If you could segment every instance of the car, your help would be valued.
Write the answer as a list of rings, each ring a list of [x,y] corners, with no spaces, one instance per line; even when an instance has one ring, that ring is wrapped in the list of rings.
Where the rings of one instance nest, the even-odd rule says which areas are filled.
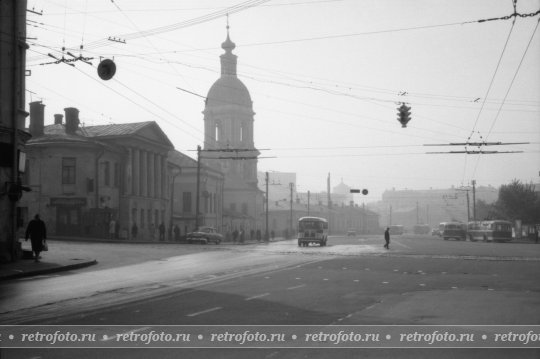
[[[195,231],[186,234],[186,241],[191,244],[192,243],[198,243],[202,244],[215,243],[216,245],[223,241],[223,235],[218,232],[214,227],[204,227],[200,227]]]
[[[356,236],[356,230],[352,229],[351,229],[347,231],[347,236]]]

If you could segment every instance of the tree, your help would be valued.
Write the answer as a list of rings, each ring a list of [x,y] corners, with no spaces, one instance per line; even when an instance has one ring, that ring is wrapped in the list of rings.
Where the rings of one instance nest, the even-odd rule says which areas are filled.
[[[494,203],[488,203],[480,199],[479,198],[476,202],[476,216],[477,220],[491,220],[495,219],[504,218],[504,215],[501,215],[496,207]]]
[[[525,184],[515,178],[510,184],[501,186],[499,192],[499,198],[495,205],[496,210],[503,215],[509,220],[513,221],[518,220],[522,220],[523,223],[540,223],[540,198],[535,191],[535,187],[532,183],[528,184]]]

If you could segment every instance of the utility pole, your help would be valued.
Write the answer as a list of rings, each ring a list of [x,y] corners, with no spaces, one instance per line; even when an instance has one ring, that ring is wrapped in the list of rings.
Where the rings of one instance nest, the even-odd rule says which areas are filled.
[[[265,201],[266,206],[266,210],[265,217],[266,215],[265,226],[265,241],[268,242],[269,240],[269,232],[268,228],[269,214],[269,210],[268,206],[269,202],[269,173],[265,171],[266,196]]]
[[[327,217],[328,223],[328,234],[331,234],[331,230],[333,224],[331,220],[332,214],[331,216],[332,208],[331,189],[331,178],[330,173],[328,173],[327,182],[327,189],[328,215],[328,219]]]
[[[310,216],[310,192],[308,189],[307,196],[308,194],[308,199],[307,206],[308,216]]]
[[[200,196],[200,182],[201,160],[201,147],[199,144],[197,147],[197,169],[196,190],[196,203],[195,224],[195,230],[198,229],[199,225],[199,218]]]
[[[290,192],[290,231],[292,237],[292,235],[294,226],[293,228],[293,188],[294,184],[291,182],[290,184],[289,182]]]
[[[475,194],[476,190],[475,188],[476,182],[476,180],[472,180],[472,185],[473,203],[473,221],[476,221],[476,205]]]

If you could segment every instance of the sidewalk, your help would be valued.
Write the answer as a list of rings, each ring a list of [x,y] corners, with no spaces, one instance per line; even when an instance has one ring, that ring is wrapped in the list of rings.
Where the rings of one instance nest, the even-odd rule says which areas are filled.
[[[67,271],[86,267],[97,264],[97,260],[93,258],[86,258],[81,256],[80,253],[72,251],[61,246],[55,246],[52,250],[40,253],[42,258],[39,262],[34,262],[34,259],[21,259],[15,262],[0,264],[0,281],[48,274],[61,271]],[[49,240],[62,241],[96,242],[107,243],[140,244],[161,244],[165,245],[170,244],[184,244],[190,246],[196,246],[199,244],[188,244],[184,242],[149,240],[135,240],[115,239],[113,240],[100,238],[51,236]],[[261,244],[265,242],[249,241],[243,243],[223,242],[218,246]],[[23,250],[28,253],[31,249],[30,242],[21,241]],[[284,238],[279,237],[269,241],[274,242],[285,240]],[[207,246],[214,246],[212,243]]]
[[[40,262],[35,262],[34,259],[20,259],[15,262],[0,264],[0,281],[25,277],[43,275],[61,271],[67,271],[82,268],[96,264],[96,260],[92,258],[81,258],[79,254],[61,247],[56,247],[52,251],[42,252]],[[21,241],[23,250],[27,253],[30,251],[30,242]]]

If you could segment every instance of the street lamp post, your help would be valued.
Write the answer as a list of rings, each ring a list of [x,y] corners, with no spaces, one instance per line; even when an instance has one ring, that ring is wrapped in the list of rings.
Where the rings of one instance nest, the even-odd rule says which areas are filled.
[[[197,146],[197,169],[196,190],[196,203],[195,224],[195,230],[197,230],[199,226],[199,218],[200,196],[200,184],[201,156],[201,145]]]
[[[170,211],[169,235],[169,240],[173,240],[173,222],[174,206],[175,186],[176,177],[181,174],[181,167],[177,167],[176,170],[173,175],[172,179],[171,190]]]

